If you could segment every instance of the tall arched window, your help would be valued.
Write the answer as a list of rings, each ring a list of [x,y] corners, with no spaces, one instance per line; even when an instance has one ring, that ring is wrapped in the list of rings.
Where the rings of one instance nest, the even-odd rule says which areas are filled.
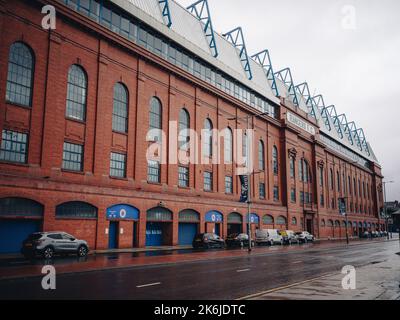
[[[189,114],[186,109],[181,109],[179,115],[179,144],[179,148],[182,150],[187,150],[189,149],[189,145],[188,145],[190,137],[189,134],[190,122],[190,118]]]
[[[229,164],[232,163],[233,159],[233,135],[232,131],[229,127],[225,129],[224,138],[224,154],[225,164]]]
[[[114,87],[113,106],[112,129],[118,132],[126,133],[128,129],[128,92],[125,86],[121,83],[117,83]]]
[[[150,138],[154,141],[161,142],[162,118],[162,106],[160,101],[157,97],[152,97],[150,102],[149,113],[149,124]],[[147,178],[148,182],[153,183],[161,183],[161,171],[160,162],[155,160],[148,160]]]
[[[335,189],[334,188],[334,175],[332,167],[330,170],[330,182],[331,190]]]
[[[17,42],[11,45],[9,53],[8,69],[6,93],[6,98],[7,102],[13,103],[31,108],[32,102],[32,89],[34,69],[34,58],[31,49],[25,43]]]
[[[265,171],[265,151],[264,144],[262,140],[260,140],[259,143],[259,170],[261,171]]]
[[[76,65],[72,65],[69,70],[68,75],[67,95],[66,108],[66,115],[67,117],[79,120],[84,121],[86,116],[87,90],[87,79],[85,71],[80,66]]]
[[[161,137],[162,123],[162,107],[161,103],[159,99],[155,97],[152,97],[150,102],[149,115],[149,130],[153,130],[154,134],[151,135],[158,137],[159,138]],[[156,140],[160,142],[160,139]]]
[[[213,143],[213,135],[212,133],[213,127],[212,123],[210,119],[206,119],[204,125],[204,155],[207,157],[212,157],[213,151],[212,145]]]
[[[290,156],[290,178],[294,178],[295,176],[295,158],[292,156]]]
[[[337,173],[336,177],[337,175],[336,179],[337,177],[337,191],[340,192],[341,190],[341,189],[340,174],[338,170]]]
[[[279,170],[278,167],[278,150],[276,146],[274,146],[272,151],[273,165],[273,173],[276,175],[278,175]]]

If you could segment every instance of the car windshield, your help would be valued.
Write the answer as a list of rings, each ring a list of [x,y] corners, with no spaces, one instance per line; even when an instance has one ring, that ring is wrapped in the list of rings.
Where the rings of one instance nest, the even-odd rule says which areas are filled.
[[[298,235],[302,235],[302,232],[297,232],[294,234]]]
[[[37,240],[41,238],[42,238],[42,234],[37,233],[33,233],[35,234],[32,234],[28,236],[28,240]]]

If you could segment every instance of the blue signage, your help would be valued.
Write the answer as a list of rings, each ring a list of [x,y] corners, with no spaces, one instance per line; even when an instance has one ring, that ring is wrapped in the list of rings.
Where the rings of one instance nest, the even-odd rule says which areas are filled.
[[[216,211],[209,211],[205,216],[205,220],[206,222],[215,223],[222,223],[223,221],[223,216],[220,212]]]
[[[112,219],[131,220],[139,220],[139,210],[134,207],[128,205],[124,205],[120,204],[122,205],[116,205],[111,207],[107,209],[106,216],[107,219]]]
[[[253,224],[259,224],[259,222],[260,220],[258,215],[254,213],[251,213],[250,215],[250,223]],[[247,220],[246,220],[247,224],[249,221]]]

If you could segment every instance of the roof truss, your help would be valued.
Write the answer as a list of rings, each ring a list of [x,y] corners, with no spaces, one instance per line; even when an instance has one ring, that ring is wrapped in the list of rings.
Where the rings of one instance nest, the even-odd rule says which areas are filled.
[[[279,95],[278,89],[277,86],[275,76],[272,65],[270,55],[268,50],[264,50],[252,56],[253,59],[263,67],[266,76],[274,93],[278,98]]]
[[[249,56],[248,56],[244,38],[242,28],[238,27],[222,35],[229,41],[237,48],[239,52],[239,56],[243,66],[245,73],[250,81],[253,77],[250,65]]]
[[[172,26],[172,20],[169,5],[169,0],[158,0],[159,4],[160,5],[163,18],[166,20],[166,23],[169,28]]]
[[[209,8],[208,1],[206,0],[200,0],[187,7],[189,11],[203,23],[203,29],[210,48],[214,57],[218,57],[218,52],[212,21]]]
[[[310,93],[309,87],[307,82],[304,82],[304,83],[297,85],[295,88],[298,93],[303,96],[306,102],[306,104],[309,108],[310,109],[310,113],[316,120],[317,118],[317,113],[318,111],[316,105],[315,105]]]
[[[279,71],[275,73],[275,76],[283,82],[288,88],[289,94],[291,98],[293,103],[297,106],[299,106],[299,104],[292,76],[290,68],[286,68],[284,69]]]

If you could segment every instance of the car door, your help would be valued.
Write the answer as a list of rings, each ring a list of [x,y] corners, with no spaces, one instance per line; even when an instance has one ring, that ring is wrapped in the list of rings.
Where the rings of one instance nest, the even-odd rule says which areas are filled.
[[[50,234],[46,237],[50,239],[50,245],[53,246],[54,250],[57,252],[62,252],[66,250],[65,242],[61,234],[57,233],[53,233],[55,234]]]
[[[70,235],[65,233],[66,234],[62,234],[64,249],[65,247],[65,251],[72,252],[73,252],[77,251],[78,247],[78,243],[74,237]]]

